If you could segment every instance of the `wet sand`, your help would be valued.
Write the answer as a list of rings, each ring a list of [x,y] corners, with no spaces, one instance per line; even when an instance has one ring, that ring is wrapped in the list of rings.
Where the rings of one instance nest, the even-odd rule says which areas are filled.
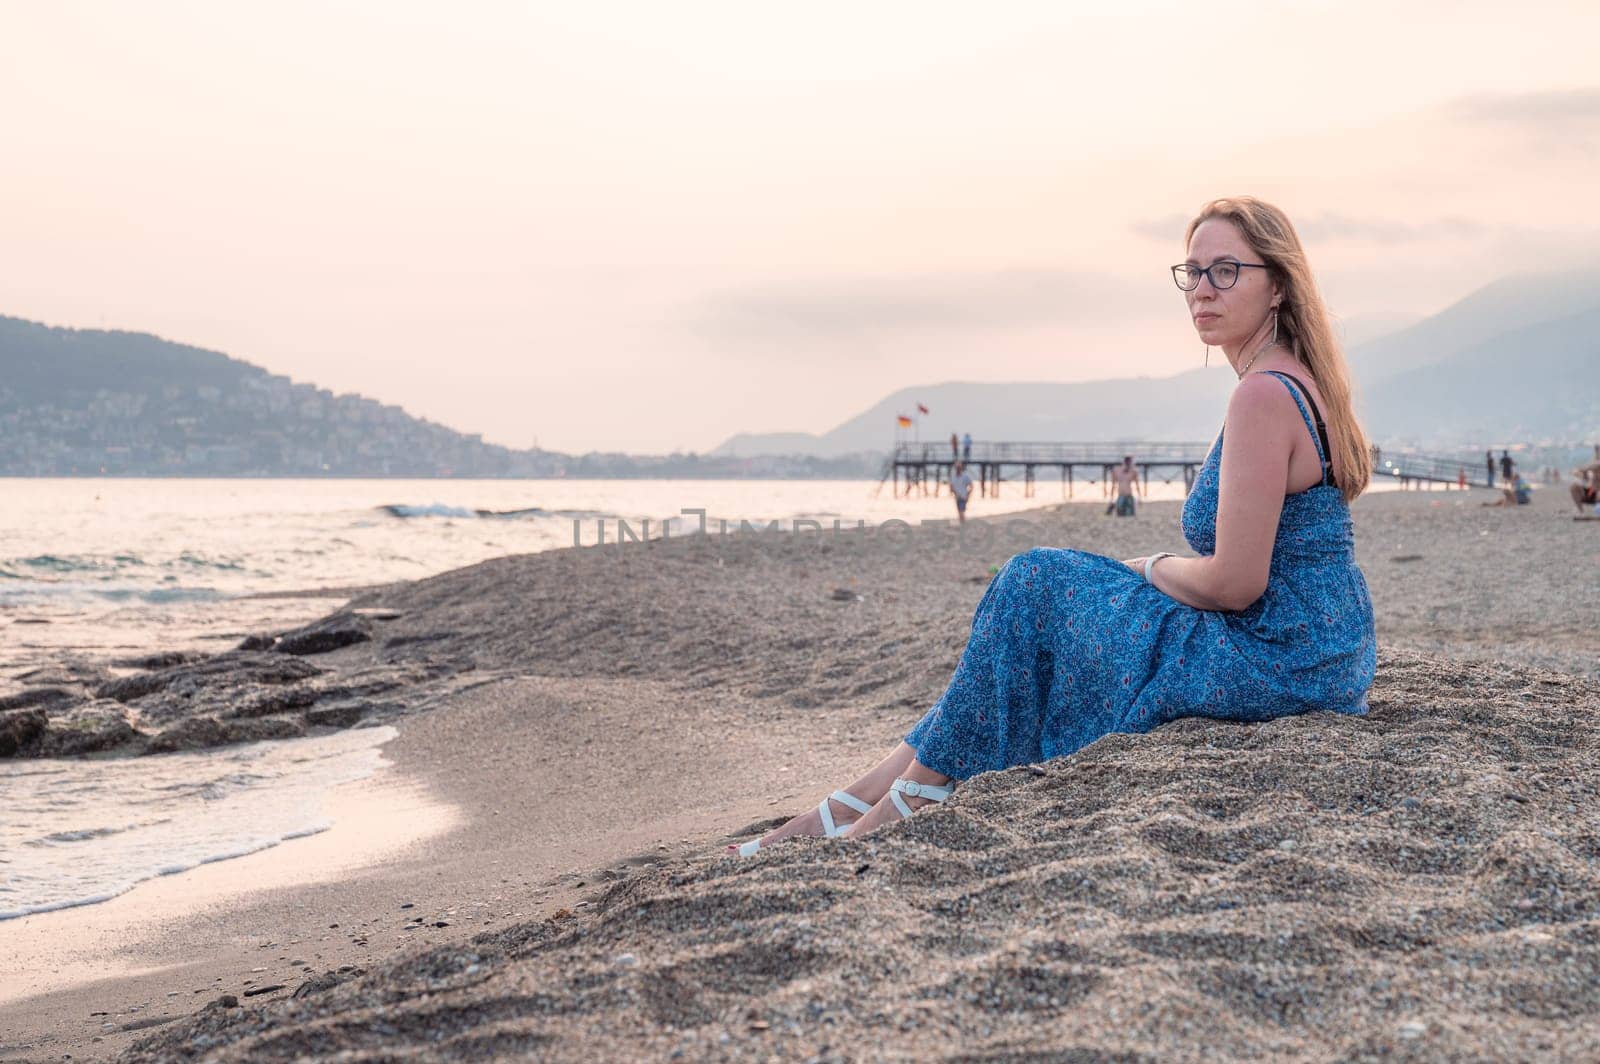
[[[155,914],[104,945],[25,961],[117,965],[118,978],[60,988],[83,969],[56,976],[50,997],[0,1000],[0,1057],[103,1057],[148,1038],[128,1059],[318,1057],[468,1059],[525,1052],[554,1059],[715,1057],[1200,1059],[1220,1055],[1313,1059],[1570,1058],[1595,1044],[1600,935],[1595,749],[1600,603],[1572,578],[1575,563],[1600,564],[1600,531],[1572,521],[1549,491],[1518,512],[1479,509],[1486,492],[1370,495],[1356,506],[1359,551],[1376,603],[1383,654],[1369,718],[1316,715],[1249,727],[1188,720],[1145,736],[1113,736],[1069,759],[974,780],[949,805],[855,844],[806,840],[742,862],[716,849],[725,833],[801,810],[891,746],[949,679],[990,566],[1036,543],[1128,556],[1179,546],[1175,504],[1149,504],[1133,522],[1104,518],[1093,504],[1049,508],[995,520],[983,548],[872,536],[591,548],[506,559],[361,596],[355,604],[396,611],[380,639],[328,655],[333,666],[359,670],[418,649],[471,670],[478,684],[399,713],[389,782],[415,801],[396,818],[415,828],[452,814],[457,826],[363,858],[296,857],[303,839],[241,861],[335,877],[243,895],[197,883],[188,909],[151,898],[151,883],[106,906],[62,912],[39,942],[83,944],[96,909]],[[285,989],[246,999],[244,981],[266,979]],[[315,976],[322,987],[275,1005]],[[151,1031],[102,1029],[169,1019]],[[348,820],[319,839],[359,834]],[[229,993],[243,1004],[195,1010]]]

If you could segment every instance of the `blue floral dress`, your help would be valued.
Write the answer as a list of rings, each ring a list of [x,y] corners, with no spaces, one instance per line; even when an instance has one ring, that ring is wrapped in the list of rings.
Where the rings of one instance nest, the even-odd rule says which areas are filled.
[[[1374,622],[1368,588],[1355,559],[1351,516],[1313,429],[1325,476],[1319,485],[1285,496],[1265,593],[1242,612],[1205,611],[1177,602],[1116,559],[1071,549],[1040,547],[1012,556],[992,580],[977,606],[968,643],[945,693],[906,736],[921,763],[954,779],[1070,754],[1111,732],[1143,732],[1184,715],[1254,722],[1318,709],[1362,715],[1377,661]],[[1220,432],[1186,501],[1181,524],[1189,546],[1202,556],[1214,553],[1222,436]],[[1308,426],[1313,424],[1298,391],[1281,375]]]

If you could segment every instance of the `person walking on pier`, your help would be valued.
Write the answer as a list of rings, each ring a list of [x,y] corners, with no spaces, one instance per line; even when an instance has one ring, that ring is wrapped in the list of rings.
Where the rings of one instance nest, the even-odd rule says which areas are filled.
[[[1115,512],[1118,517],[1135,517],[1135,491],[1139,483],[1138,473],[1133,464],[1133,457],[1125,455],[1121,465],[1111,471],[1111,479],[1117,490],[1116,498],[1106,510],[1107,516]]]
[[[976,606],[966,647],[944,692],[875,767],[763,837],[731,848],[746,856],[797,834],[860,837],[927,804],[948,801],[963,782],[981,773],[1068,756],[1110,733],[1144,733],[1183,716],[1254,722],[1313,711],[1364,715],[1376,665],[1375,625],[1369,589],[1359,567],[1349,504],[1366,489],[1371,473],[1369,444],[1353,410],[1349,371],[1299,238],[1281,209],[1248,197],[1215,200],[1205,205],[1183,235],[1188,258],[1171,269],[1199,339],[1220,348],[1238,377],[1222,428],[1183,507],[1182,527],[1191,555],[1162,552],[1128,561],[1068,548],[1036,547],[1014,555],[994,575]]]
[[[973,486],[973,480],[967,472],[964,461],[957,460],[953,468],[949,486],[957,508],[959,522],[964,523],[966,506]]]
[[[1512,481],[1515,468],[1515,462],[1510,456],[1508,450],[1503,450],[1499,462],[1502,481],[1508,484]]]
[[[956,433],[952,432],[950,439],[952,451],[952,461],[956,461],[960,458],[958,437]]]
[[[970,455],[972,444],[972,438],[970,433],[964,433],[962,437],[962,453],[961,457],[963,462],[970,462]]]

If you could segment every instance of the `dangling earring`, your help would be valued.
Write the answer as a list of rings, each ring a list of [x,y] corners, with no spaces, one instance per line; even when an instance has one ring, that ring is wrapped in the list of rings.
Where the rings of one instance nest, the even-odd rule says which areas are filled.
[[[1274,308],[1273,317],[1273,332],[1270,344],[1276,344],[1278,335],[1278,312],[1276,308]]]
[[[1204,364],[1207,368],[1209,365],[1209,345],[1206,345],[1205,350],[1205,360]]]

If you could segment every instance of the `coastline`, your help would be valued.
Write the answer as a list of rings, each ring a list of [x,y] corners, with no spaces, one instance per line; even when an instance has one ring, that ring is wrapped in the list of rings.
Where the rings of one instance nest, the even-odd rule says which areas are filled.
[[[387,779],[356,784],[375,808],[395,809],[395,793],[411,795],[392,849],[377,848],[351,810],[327,832],[214,866],[219,883],[203,883],[203,869],[144,885],[106,904],[23,919],[58,918],[49,938],[121,933],[116,946],[66,957],[48,996],[0,1001],[0,1059],[72,1053],[75,1060],[118,1052],[152,1031],[103,1031],[170,1017],[178,1030],[205,1003],[269,975],[286,989],[245,1001],[245,1012],[343,964],[375,971],[426,946],[465,949],[476,935],[512,928],[590,927],[633,894],[665,890],[664,877],[692,877],[726,891],[740,869],[720,862],[714,844],[730,831],[796,812],[892,744],[948,676],[989,563],[1039,539],[1007,540],[1005,521],[1051,522],[1084,547],[1127,557],[1176,542],[1176,504],[1150,504],[1133,523],[1101,518],[1093,505],[1067,504],[980,520],[1000,525],[987,553],[920,553],[912,566],[883,541],[852,551],[789,553],[758,540],[674,556],[566,551],[498,560],[417,583],[382,588],[355,601],[401,612],[388,628],[403,638],[434,634],[431,653],[445,658],[471,648],[476,685],[438,693],[427,710],[397,710]],[[1512,666],[1475,667],[1469,659],[1591,665],[1596,604],[1547,598],[1564,577],[1551,566],[1596,539],[1541,505],[1524,512],[1475,509],[1484,493],[1383,494],[1357,505],[1383,646],[1452,653],[1454,664],[1386,655],[1385,668],[1428,678],[1405,689],[1447,704],[1471,704],[1469,686],[1508,677],[1535,693],[1545,681]],[[832,869],[838,858],[806,842],[774,867]],[[1510,554],[1529,570],[1526,579],[1485,581]],[[111,963],[122,973],[107,981],[71,984],[72,976]],[[513,596],[527,615],[509,620],[494,596]],[[371,860],[357,863],[347,847],[358,840]],[[314,971],[278,974],[294,958]],[[235,893],[239,880],[253,877],[257,893]],[[413,912],[430,918],[409,932]],[[315,881],[287,882],[317,868]]]

